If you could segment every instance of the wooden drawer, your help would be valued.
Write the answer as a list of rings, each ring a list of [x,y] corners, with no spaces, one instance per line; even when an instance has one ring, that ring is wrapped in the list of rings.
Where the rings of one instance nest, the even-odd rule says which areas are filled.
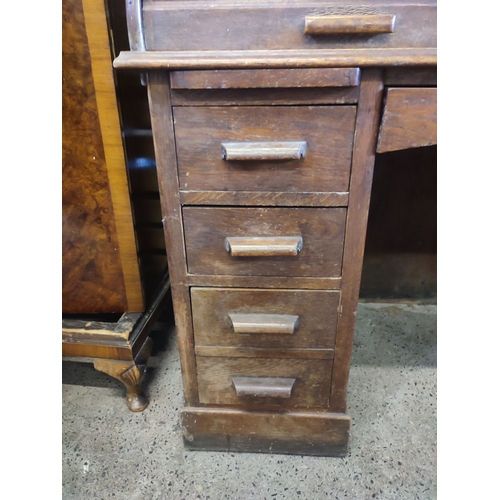
[[[196,346],[225,346],[275,348],[333,348],[335,337],[339,299],[339,291],[290,290],[242,289],[191,288],[191,296],[195,342]]]
[[[346,209],[342,208],[223,208],[183,207],[183,214],[188,272],[194,274],[214,275],[338,277],[341,273],[346,216]]]
[[[257,359],[245,358],[208,357],[198,356],[196,361],[200,402],[205,404],[238,405],[253,407],[258,406],[301,407],[307,408],[314,407],[327,408],[329,400],[332,360],[314,359],[295,359],[263,358]],[[252,377],[251,381],[238,379],[247,377]],[[284,381],[278,379],[289,379]]]
[[[349,190],[349,180],[356,111],[356,106],[222,106],[218,107],[173,107],[180,191],[230,191],[345,192]]]
[[[435,145],[437,144],[437,88],[388,88],[386,96],[384,109],[379,134],[377,152],[381,153],[391,151]]]
[[[436,5],[434,0],[426,0],[405,5],[383,4],[370,7],[362,0],[352,0],[343,6],[334,6],[327,0],[309,0],[294,4],[286,0],[242,2],[237,6],[233,0],[220,0],[216,3],[199,1],[195,2],[180,1],[170,2],[154,0],[144,0],[143,14],[146,50],[176,51],[236,50],[316,49],[327,48],[377,48],[436,47]]]

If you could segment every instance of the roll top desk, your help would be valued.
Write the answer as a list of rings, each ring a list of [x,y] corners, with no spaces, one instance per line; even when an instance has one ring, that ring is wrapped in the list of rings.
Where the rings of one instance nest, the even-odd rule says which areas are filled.
[[[436,2],[257,1],[231,2],[127,0],[130,52],[122,52],[114,62],[116,69],[140,71],[147,83],[185,398],[181,421],[185,445],[190,449],[291,453],[334,456],[346,454],[350,425],[346,399],[375,153],[436,144]]]

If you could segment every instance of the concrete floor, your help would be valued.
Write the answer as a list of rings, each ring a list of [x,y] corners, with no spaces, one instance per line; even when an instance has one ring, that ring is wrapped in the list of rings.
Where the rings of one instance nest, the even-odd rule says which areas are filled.
[[[182,388],[176,340],[171,326],[168,333],[154,332],[155,346],[147,371],[145,387],[150,397],[150,405],[143,413],[132,413],[126,408],[122,383],[94,369],[91,364],[63,361],[63,451],[62,455],[63,499],[149,500],[158,499],[209,499],[213,500],[280,499],[318,500],[323,498],[342,499],[437,499],[436,414],[436,305],[362,302],[359,306],[348,399],[352,421],[350,451],[345,458],[185,451],[183,447],[177,412],[182,406]]]

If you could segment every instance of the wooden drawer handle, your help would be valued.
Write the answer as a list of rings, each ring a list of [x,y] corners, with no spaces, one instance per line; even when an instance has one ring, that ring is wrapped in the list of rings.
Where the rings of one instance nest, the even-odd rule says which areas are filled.
[[[293,334],[299,323],[299,315],[265,314],[248,314],[230,313],[229,316],[233,329],[234,333],[241,334]]]
[[[232,377],[232,383],[238,397],[242,397],[246,396],[263,397],[290,398],[296,379],[292,378],[258,377]]]
[[[394,27],[396,16],[391,14],[354,14],[350,15],[309,15],[305,17],[305,23],[304,34],[309,35],[319,35],[354,34],[374,34],[391,33],[394,31]]]
[[[222,159],[229,161],[272,161],[299,160],[305,157],[307,144],[304,140],[297,142],[235,142],[221,143],[221,151]]]
[[[226,250],[234,257],[264,257],[287,256],[296,256],[302,248],[303,241],[301,236],[291,236],[287,237],[281,236],[274,236],[270,237],[226,237],[225,244]]]

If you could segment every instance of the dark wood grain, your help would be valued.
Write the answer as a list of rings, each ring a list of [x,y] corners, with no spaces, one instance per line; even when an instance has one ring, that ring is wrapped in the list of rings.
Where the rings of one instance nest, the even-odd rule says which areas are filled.
[[[355,106],[325,107],[321,106],[309,107],[241,107],[184,107],[174,108],[179,177],[179,185],[182,190],[278,191],[297,192],[348,191],[355,113]],[[308,144],[306,156],[301,160],[240,162],[223,160],[221,156],[221,142],[257,142],[261,141],[271,142],[282,141],[304,141]]]
[[[331,360],[313,359],[315,360],[276,358],[272,359],[260,358],[245,358],[207,357],[197,356],[197,363],[198,380],[201,403],[220,405],[243,405],[251,403],[257,409],[262,406],[269,407],[275,407],[281,405],[292,408],[327,408],[330,392]],[[296,380],[290,399],[277,401],[270,397],[248,398],[238,397],[232,383],[232,376],[250,377],[269,377],[292,378]]]
[[[193,321],[196,345],[236,346],[245,347],[313,348],[330,348],[334,346],[337,310],[339,303],[339,292],[335,291],[237,289],[191,288],[191,297],[193,308]],[[285,335],[257,334],[234,333],[229,316],[233,313],[248,314],[277,314],[298,316],[298,323],[292,335]]]
[[[327,456],[342,456],[347,452],[350,424],[350,417],[340,414],[312,412],[275,413],[229,409],[201,408],[188,408],[181,410],[181,424],[185,447],[194,450],[212,450],[230,452],[238,451],[243,452],[276,453]]]
[[[246,276],[297,276],[320,277],[324,276],[339,277],[341,272],[346,209],[340,208],[223,208],[183,207],[188,268],[191,274],[214,274]],[[240,236],[300,236],[304,239],[302,248],[296,256],[276,257],[231,257],[225,247],[226,238]]]
[[[337,329],[330,410],[336,412],[346,412],[346,396],[355,325],[365,241],[376,147],[376,139],[382,106],[383,88],[382,71],[378,69],[367,69],[362,72],[360,95],[356,125],[350,193],[350,200],[347,217],[343,271],[341,305]]]
[[[388,88],[387,92],[379,135],[377,151],[380,153],[411,148],[435,145],[437,144],[437,88]]]
[[[265,70],[242,70],[188,71],[177,71],[170,74],[172,89],[208,89],[257,88],[290,88],[313,87],[349,87],[359,85],[359,68],[307,68],[309,69]]]

